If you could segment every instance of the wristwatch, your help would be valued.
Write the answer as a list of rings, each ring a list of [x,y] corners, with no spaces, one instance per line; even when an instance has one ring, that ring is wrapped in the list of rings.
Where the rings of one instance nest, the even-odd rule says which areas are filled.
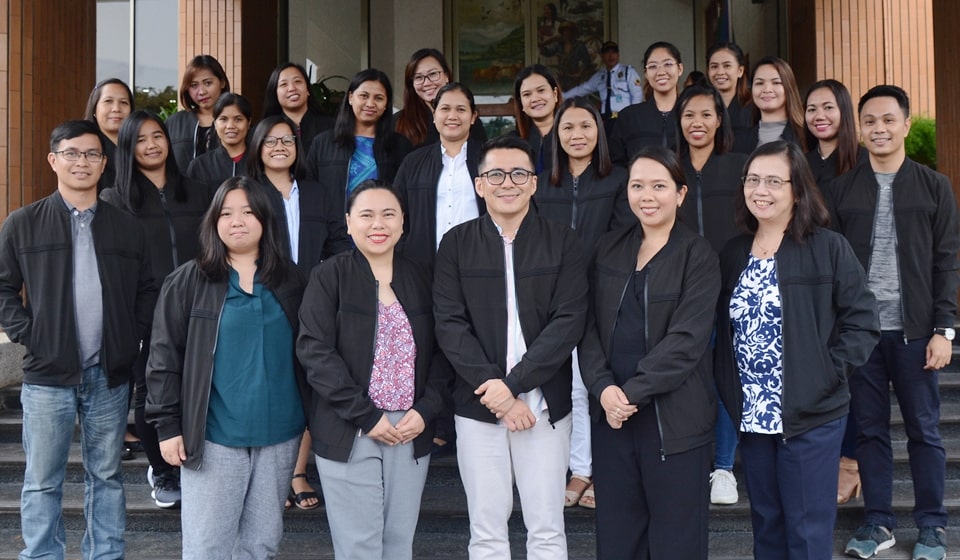
[[[934,328],[934,334],[938,334],[946,338],[949,342],[955,340],[956,332],[954,328]]]

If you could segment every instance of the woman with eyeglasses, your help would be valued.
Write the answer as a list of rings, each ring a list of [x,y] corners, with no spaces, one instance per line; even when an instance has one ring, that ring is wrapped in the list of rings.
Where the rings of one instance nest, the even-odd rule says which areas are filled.
[[[535,64],[522,69],[515,79],[513,100],[516,123],[516,134],[528,142],[533,150],[535,171],[537,174],[549,168],[553,159],[553,139],[556,109],[562,101],[562,91],[553,73],[546,66]]]
[[[379,70],[371,68],[358,72],[351,81],[338,111],[335,129],[318,134],[309,148],[304,167],[306,177],[320,182],[324,187],[334,192],[340,208],[345,208],[345,202],[355,187],[365,180],[376,179],[392,182],[401,163],[411,148],[409,140],[393,131],[391,116],[392,106],[392,87],[386,74]]]
[[[214,558],[276,558],[283,533],[283,506],[306,417],[310,391],[294,351],[299,325],[298,312],[304,291],[304,279],[282,252],[273,213],[264,189],[247,177],[231,177],[220,186],[200,225],[200,251],[196,258],[179,267],[164,282],[155,313],[147,378],[149,387],[148,416],[157,428],[164,460],[182,469],[182,559],[207,560]]]
[[[711,47],[707,52],[707,75],[711,85],[719,92],[725,105],[730,128],[735,136],[753,127],[755,123],[752,105],[751,83],[747,66],[746,56],[743,51],[737,44],[728,42],[720,42]]]
[[[593,469],[596,500],[597,559],[707,559],[709,486],[705,475],[710,463],[716,400],[708,349],[720,279],[717,256],[708,242],[677,220],[687,192],[677,155],[662,146],[644,147],[630,163],[627,195],[634,218],[633,226],[613,231],[600,238],[588,270],[591,292],[586,331],[579,345],[579,360],[584,383],[591,397]]]
[[[115,155],[119,132],[123,123],[134,109],[134,98],[132,92],[125,82],[116,78],[111,78],[99,82],[90,93],[84,115],[84,119],[95,123],[100,133],[106,164],[97,190],[115,187],[116,171]]]
[[[185,175],[191,160],[219,146],[219,140],[214,127],[213,107],[221,95],[230,91],[230,84],[223,67],[217,59],[209,55],[197,55],[187,65],[182,78],[179,93],[180,103],[184,109],[170,116],[165,122],[170,133],[173,154],[181,173]]]
[[[151,112],[139,110],[132,113],[120,129],[116,154],[117,172],[116,187],[101,192],[102,199],[133,214],[142,225],[151,246],[150,257],[154,276],[159,286],[167,275],[182,264],[194,258],[199,252],[198,232],[202,218],[210,203],[212,190],[206,185],[181,175],[171,152],[171,143],[165,124]],[[145,420],[147,390],[145,374],[150,345],[150,339],[144,341],[134,369],[134,406],[137,431],[149,463],[148,479],[152,488],[151,496],[158,507],[169,508],[177,506],[181,499],[179,469],[165,462],[160,452],[156,428]]]
[[[267,82],[264,98],[264,107],[263,116],[285,115],[296,127],[295,132],[302,146],[309,147],[316,136],[324,131],[333,129],[335,121],[332,117],[322,114],[320,106],[312,92],[306,70],[300,65],[290,61],[277,67],[272,73]]]
[[[740,431],[739,443],[752,520],[755,558],[832,558],[840,445],[849,409],[848,377],[854,368],[865,363],[880,337],[875,298],[868,288],[864,271],[844,236],[825,228],[830,217],[802,152],[793,142],[775,141],[759,146],[748,159],[742,188],[737,192],[735,220],[746,233],[729,241],[721,254],[722,289],[718,309],[715,375],[723,403]]]
[[[453,79],[449,66],[442,53],[433,48],[423,48],[413,53],[405,68],[404,74],[403,109],[394,114],[394,124],[396,132],[407,138],[415,150],[420,147],[437,143],[441,139],[437,128],[434,124],[434,108],[433,103],[439,90]],[[486,141],[487,136],[480,119],[476,118],[471,125],[469,131],[469,138],[478,147]]]
[[[754,68],[752,80],[752,97],[757,123],[753,128],[743,130],[736,136],[734,150],[740,153],[751,154],[755,148],[776,140],[782,140],[795,143],[804,151],[806,142],[804,123],[804,109],[794,73],[788,63],[776,56],[766,56],[759,60]]]
[[[250,102],[242,95],[231,93],[225,93],[219,98],[214,106],[214,124],[220,142],[220,146],[194,159],[188,167],[187,175],[193,179],[210,185],[212,193],[227,178],[246,174],[248,162],[247,139],[251,121],[252,109]]]

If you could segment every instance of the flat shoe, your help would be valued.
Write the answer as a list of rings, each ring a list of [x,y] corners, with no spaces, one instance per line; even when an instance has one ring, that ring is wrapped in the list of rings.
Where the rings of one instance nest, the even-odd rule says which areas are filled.
[[[592,482],[590,478],[579,475],[572,475],[570,480],[567,485],[565,492],[565,498],[564,507],[571,507],[578,504],[585,492],[591,488]],[[576,481],[583,487],[579,490],[571,489],[571,485],[575,483],[573,482]]]
[[[293,504],[299,509],[307,511],[315,509],[320,506],[320,498],[317,492],[313,491],[307,491],[296,493],[292,486],[291,487],[287,500]],[[307,479],[306,473],[301,473],[293,475],[293,478],[302,478]],[[312,499],[317,501],[311,505],[305,505],[305,502]]]
[[[596,509],[596,502],[595,493],[592,483],[589,488],[586,490],[584,492],[578,503],[582,507],[589,509]]]

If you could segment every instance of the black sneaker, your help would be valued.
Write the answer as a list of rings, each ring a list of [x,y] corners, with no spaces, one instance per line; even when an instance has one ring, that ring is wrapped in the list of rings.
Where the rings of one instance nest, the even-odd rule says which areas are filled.
[[[940,527],[924,527],[919,530],[919,536],[913,552],[913,560],[943,560],[946,556],[946,536],[944,528]]]
[[[154,487],[151,493],[156,505],[161,508],[172,508],[180,505],[181,497],[181,491],[179,481],[179,471],[176,469],[154,476]]]
[[[893,533],[888,529],[879,525],[864,525],[859,528],[855,534],[846,545],[845,552],[847,555],[864,559],[870,558],[879,552],[893,547],[896,543]]]

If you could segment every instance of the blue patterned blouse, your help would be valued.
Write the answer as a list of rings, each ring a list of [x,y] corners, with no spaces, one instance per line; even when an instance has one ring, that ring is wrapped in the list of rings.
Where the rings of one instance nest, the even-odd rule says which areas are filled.
[[[783,386],[782,355],[783,348],[781,302],[774,258],[760,259],[750,255],[748,264],[742,273],[730,299],[730,314],[733,330],[735,354],[743,391],[743,407],[740,431],[751,433],[770,434],[782,434],[782,412],[781,403]]]
[[[351,192],[363,181],[369,179],[378,179],[378,169],[374,154],[374,148],[375,138],[360,136],[355,136],[355,149],[350,161],[348,171],[348,182],[346,192],[348,198]]]

